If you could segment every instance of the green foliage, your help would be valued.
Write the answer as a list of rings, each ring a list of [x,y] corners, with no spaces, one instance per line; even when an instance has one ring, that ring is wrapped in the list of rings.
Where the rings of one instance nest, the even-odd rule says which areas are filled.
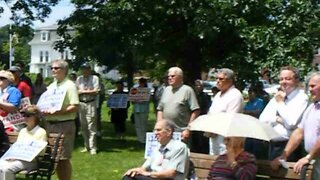
[[[95,60],[110,67],[118,66],[125,70],[148,69],[155,75],[162,75],[168,67],[178,65],[182,67],[189,78],[199,78],[200,69],[206,69],[210,67],[229,67],[236,71],[239,79],[257,79],[261,68],[269,68],[274,72],[284,65],[291,65],[299,67],[303,73],[309,72],[314,49],[319,47],[320,23],[319,19],[320,13],[318,5],[313,2],[300,0],[287,1],[269,0],[254,0],[250,1],[244,0],[235,1],[213,0],[186,0],[142,1],[132,0],[110,1],[74,0],[77,9],[70,17],[60,23],[61,36],[70,25],[76,29],[76,36],[65,36],[65,44],[70,46],[78,57]]]
[[[12,47],[14,50],[14,54],[13,54],[15,59],[12,63],[14,64],[17,60],[21,62],[27,66],[29,64],[30,60],[30,51],[31,53],[30,47],[27,43],[32,39],[33,35],[33,31],[30,27],[26,26],[19,27],[17,26],[12,26],[12,30],[11,30],[13,35],[12,38]],[[7,69],[9,66],[9,50],[10,52],[9,43],[9,34],[10,30],[9,25],[8,25],[1,28],[0,29],[0,59],[1,61],[5,66]]]
[[[0,8],[0,14],[3,13],[3,6],[5,6],[9,7],[12,14],[11,20],[12,19],[15,23],[17,25],[22,26],[27,25],[31,25],[33,21],[37,20],[44,21],[44,18],[48,17],[48,16],[51,12],[51,7],[55,5],[60,1],[58,0],[21,0],[15,1],[9,0],[5,0],[4,3],[1,3]]]

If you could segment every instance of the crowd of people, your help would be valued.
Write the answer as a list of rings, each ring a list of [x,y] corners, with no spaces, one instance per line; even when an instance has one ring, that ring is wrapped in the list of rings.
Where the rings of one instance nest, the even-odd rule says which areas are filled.
[[[167,84],[157,106],[157,123],[162,122],[171,122],[175,124],[174,131],[181,133],[182,142],[189,146],[191,152],[195,152],[216,155],[218,156],[217,160],[213,163],[207,179],[254,179],[257,171],[256,162],[256,157],[271,160],[272,162],[270,166],[275,170],[279,168],[281,160],[297,162],[293,169],[298,173],[300,173],[302,166],[308,163],[313,163],[314,168],[312,176],[312,179],[319,179],[320,170],[320,163],[318,155],[320,150],[319,131],[319,112],[320,106],[318,102],[320,99],[320,75],[318,72],[312,73],[307,81],[311,97],[309,98],[306,93],[301,87],[300,76],[299,71],[293,67],[287,66],[281,68],[279,72],[279,81],[280,87],[277,93],[271,97],[264,91],[260,82],[252,84],[248,92],[249,98],[245,103],[242,94],[235,86],[236,82],[236,78],[234,73],[231,69],[225,68],[220,69],[217,73],[216,78],[217,83],[213,98],[209,99],[202,92],[202,88],[201,80],[196,80],[193,88],[183,83],[183,73],[181,69],[177,67],[173,67],[168,70],[167,78]],[[271,126],[280,136],[268,142],[252,138],[224,137],[218,134],[196,131],[190,133],[190,123],[195,120],[200,115],[205,114],[216,113],[216,112],[239,113],[243,113],[257,118],[257,121],[261,121]],[[153,179],[157,177],[170,178],[175,179],[176,174],[165,174],[168,171],[174,169],[176,173],[180,172],[179,166],[174,166],[166,167],[166,165],[156,169],[143,166],[132,169],[125,173],[124,179]],[[159,160],[151,156],[147,161],[156,163]],[[305,144],[306,156],[300,143],[304,140]],[[209,147],[207,139],[203,135],[209,137],[211,142]],[[159,142],[161,140],[160,135],[155,134]],[[155,150],[155,154],[161,152],[160,148]],[[263,151],[266,148],[268,152],[266,157]],[[157,133],[157,124],[153,132]],[[182,154],[176,153],[177,158]],[[305,127],[311,130],[304,131]]]
[[[203,81],[195,80],[193,86],[184,84],[183,70],[178,67],[172,67],[167,71],[166,78],[154,92],[154,96],[146,99],[131,99],[123,105],[110,107],[111,122],[114,126],[115,136],[121,140],[125,140],[126,127],[125,123],[128,118],[128,109],[132,104],[133,110],[132,114],[138,142],[145,146],[148,127],[149,104],[153,97],[156,112],[156,121],[153,131],[159,144],[141,167],[130,169],[124,175],[123,179],[182,179],[187,177],[189,165],[188,158],[189,151],[199,153],[209,154],[219,156],[212,166],[207,179],[227,178],[234,179],[254,179],[257,168],[255,162],[257,158],[266,158],[272,161],[271,167],[276,170],[280,165],[279,160],[284,160],[297,162],[294,168],[297,173],[301,171],[303,165],[314,162],[313,179],[320,177],[320,161],[318,155],[320,153],[319,128],[320,73],[316,72],[312,73],[307,83],[311,95],[310,98],[300,86],[300,75],[298,70],[293,67],[287,66],[280,69],[279,78],[280,89],[272,98],[263,89],[260,83],[253,83],[248,91],[249,101],[245,102],[241,92],[236,87],[236,76],[233,70],[226,68],[218,69],[216,76],[217,85],[212,90],[213,94],[212,98],[203,92]],[[62,154],[57,169],[57,175],[60,180],[70,180],[72,175],[72,166],[70,161],[76,135],[79,127],[84,140],[84,149],[80,152],[87,152],[93,155],[97,154],[97,140],[101,132],[101,108],[104,97],[104,88],[98,75],[93,73],[89,63],[84,63],[81,67],[81,76],[74,73],[69,74],[69,67],[67,62],[63,60],[54,60],[51,64],[52,75],[54,80],[50,85],[46,85],[41,74],[37,74],[36,80],[33,84],[23,73],[23,68],[19,66],[12,66],[9,70],[0,70],[0,115],[4,117],[11,113],[20,113],[24,119],[24,125],[17,125],[4,122],[0,124],[0,155],[4,154],[9,147],[8,139],[5,134],[14,131],[19,132],[18,140],[29,139],[46,141],[46,134],[53,132],[63,133],[65,137]],[[190,123],[196,120],[198,116],[217,112],[238,113],[248,114],[269,125],[279,134],[279,138],[266,142],[252,138],[226,137],[211,132],[195,131],[190,131]],[[63,96],[60,109],[52,108],[43,109],[34,105],[21,107],[20,103],[22,98],[29,98],[31,104],[37,104],[43,92],[61,92]],[[27,162],[14,160],[9,162],[0,160],[0,164],[6,164],[0,171],[0,177],[12,177],[18,170],[36,168],[36,161]],[[128,96],[128,92],[125,93],[123,81],[115,82],[116,89],[112,94],[123,97]],[[148,89],[147,78],[139,78],[137,89]],[[173,139],[174,132],[181,133],[181,141]],[[261,155],[264,147],[268,149],[267,157]],[[39,127],[40,119],[45,119],[43,127]],[[306,157],[301,143],[303,140],[305,144]],[[304,131],[305,127],[311,130]]]

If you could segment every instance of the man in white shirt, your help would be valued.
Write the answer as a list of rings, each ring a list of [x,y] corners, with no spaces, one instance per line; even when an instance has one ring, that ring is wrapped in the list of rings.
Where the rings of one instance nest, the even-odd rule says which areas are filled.
[[[243,108],[243,98],[241,92],[237,89],[234,87],[235,77],[234,73],[231,69],[225,68],[219,70],[216,78],[217,82],[217,87],[220,91],[217,93],[213,99],[211,106],[209,110],[209,113],[226,112],[234,113],[241,112]],[[213,155],[219,155],[225,152],[226,148],[224,143],[223,142],[223,137],[219,135],[213,134],[211,134],[211,140],[212,146],[210,147]]]
[[[299,122],[300,122],[302,115],[308,104],[308,96],[298,87],[299,83],[299,73],[297,69],[292,67],[288,66],[281,68],[279,78],[280,82],[280,89],[269,102],[266,107],[260,115],[259,119],[264,122],[271,125],[281,136],[280,138],[274,139],[270,142],[269,147],[269,159],[272,160],[277,157],[280,156],[285,147],[292,132],[292,131],[296,129]],[[295,152],[292,153],[290,157],[288,157],[288,161],[297,161],[302,155],[301,148],[297,148]]]
[[[85,147],[81,152],[89,152],[93,155],[97,153],[97,144],[96,140],[97,126],[97,107],[96,98],[100,90],[99,87],[99,78],[96,76],[91,74],[91,68],[89,63],[85,63],[81,66],[83,75],[79,76],[76,81],[76,85],[78,89],[80,103],[79,114],[80,121],[82,133],[84,139],[84,143]]]

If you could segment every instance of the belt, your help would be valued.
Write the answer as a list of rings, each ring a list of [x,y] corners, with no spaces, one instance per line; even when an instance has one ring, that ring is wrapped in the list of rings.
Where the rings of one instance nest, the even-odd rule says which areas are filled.
[[[80,100],[80,102],[86,103],[95,101],[95,99],[90,99],[92,100]]]

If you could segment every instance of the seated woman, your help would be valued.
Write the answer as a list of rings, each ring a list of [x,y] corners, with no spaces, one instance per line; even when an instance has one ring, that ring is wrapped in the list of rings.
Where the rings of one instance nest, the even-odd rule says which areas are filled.
[[[255,156],[245,151],[244,150],[244,146],[245,138],[241,137],[225,137],[224,140],[227,150],[226,154],[223,154],[218,157],[212,165],[207,180],[217,180],[221,179],[226,180],[232,179],[241,180],[254,180],[256,175],[257,169]]]
[[[47,141],[47,134],[45,130],[39,126],[39,123],[41,118],[41,114],[38,108],[34,105],[31,105],[27,107],[21,112],[23,116],[24,118],[25,116],[25,122],[27,126],[20,131],[17,140],[18,141],[30,140]],[[1,160],[0,163],[0,179],[3,180],[9,179],[10,180],[14,179],[15,175],[15,173],[20,171],[23,170],[31,170],[36,169],[37,165],[36,161],[35,159],[30,162],[19,160],[13,159],[9,159],[11,160]]]

